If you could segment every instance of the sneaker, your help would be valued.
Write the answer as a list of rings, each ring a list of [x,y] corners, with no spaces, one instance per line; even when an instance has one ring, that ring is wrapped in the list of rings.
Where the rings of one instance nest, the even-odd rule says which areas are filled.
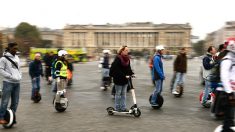
[[[180,94],[176,91],[173,91],[172,94]]]
[[[106,89],[104,87],[100,87],[101,91],[102,90]]]

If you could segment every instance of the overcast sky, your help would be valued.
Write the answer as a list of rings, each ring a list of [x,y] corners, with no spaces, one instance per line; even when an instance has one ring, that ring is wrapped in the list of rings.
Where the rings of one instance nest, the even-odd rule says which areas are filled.
[[[203,40],[206,34],[216,30],[222,27],[226,21],[230,21],[235,20],[235,0],[1,0],[0,12],[0,27],[15,27],[21,22],[27,22],[38,27],[45,27],[61,29],[67,24],[104,24],[108,23],[115,24],[122,24],[128,22],[152,22],[156,24],[165,23],[173,24],[176,23],[190,23],[192,27],[192,34],[198,36]]]

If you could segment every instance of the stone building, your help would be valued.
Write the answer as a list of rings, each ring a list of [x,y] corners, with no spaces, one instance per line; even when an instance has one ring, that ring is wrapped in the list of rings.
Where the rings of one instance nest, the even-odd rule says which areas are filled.
[[[191,27],[189,23],[183,24],[154,24],[150,22],[143,23],[133,23],[117,24],[95,25],[66,25],[63,30],[64,35],[63,36],[63,47],[73,47],[80,48],[78,47],[86,48],[89,55],[94,55],[100,53],[104,49],[109,49],[114,52],[122,45],[126,45],[132,50],[136,50],[140,51],[145,50],[152,52],[156,45],[164,45],[169,52],[169,54],[175,54],[179,48],[186,47],[191,50],[191,41],[190,43],[191,35]]]
[[[210,46],[214,46],[217,47],[221,44],[224,43],[225,40],[230,37],[235,37],[235,21],[230,21],[226,22],[224,26],[221,28],[208,34],[207,35],[205,40],[205,44],[206,43],[204,48],[206,49]]]

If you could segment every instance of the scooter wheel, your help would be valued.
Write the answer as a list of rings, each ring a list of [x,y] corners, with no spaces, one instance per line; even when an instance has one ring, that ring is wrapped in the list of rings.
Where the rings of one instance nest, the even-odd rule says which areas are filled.
[[[106,109],[109,115],[113,115],[114,114],[113,110],[114,112],[114,108],[113,107],[109,107]]]
[[[133,111],[133,115],[136,117],[140,117],[141,113],[140,109],[138,107],[136,111]]]
[[[157,102],[158,106],[152,106],[153,109],[158,109],[162,107],[164,100],[162,95],[158,94],[157,97],[156,104]],[[152,95],[150,95],[149,100],[150,105],[151,103]]]

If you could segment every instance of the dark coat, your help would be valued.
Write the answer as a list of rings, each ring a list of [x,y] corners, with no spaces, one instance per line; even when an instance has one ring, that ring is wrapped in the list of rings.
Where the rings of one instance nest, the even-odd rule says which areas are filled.
[[[174,71],[182,73],[186,73],[187,71],[187,56],[184,54],[180,53],[179,56],[178,54],[174,62]]]
[[[131,69],[130,63],[129,62],[128,66],[123,66],[121,62],[120,58],[116,57],[111,65],[110,71],[109,75],[112,77],[113,77],[114,84],[119,85],[123,85],[128,84],[128,80],[127,80],[126,76],[130,76],[134,74]]]
[[[30,62],[29,67],[29,73],[31,77],[32,78],[36,77],[43,76],[43,70],[41,61],[37,61],[33,60],[35,61]]]

